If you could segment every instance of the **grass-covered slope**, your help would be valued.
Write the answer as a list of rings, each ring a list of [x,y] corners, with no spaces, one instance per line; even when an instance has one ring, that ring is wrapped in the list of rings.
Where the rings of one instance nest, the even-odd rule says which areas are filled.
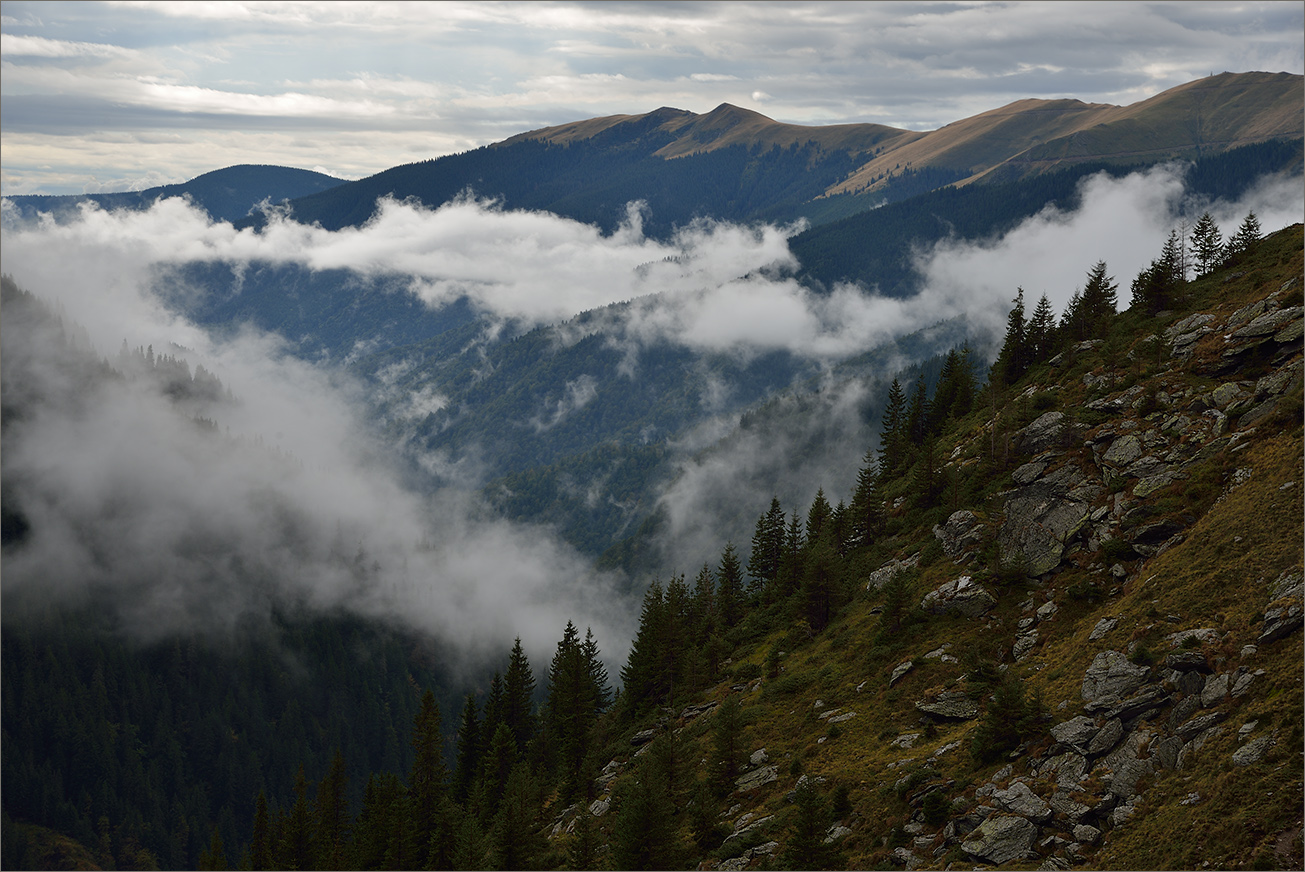
[[[1072,346],[996,394],[985,388],[971,413],[948,425],[934,447],[941,495],[922,501],[920,463],[883,485],[889,516],[880,537],[845,554],[841,609],[816,633],[803,612],[760,598],[727,638],[735,644],[722,681],[698,695],[670,694],[609,743],[590,818],[616,863],[631,862],[631,819],[643,815],[643,839],[686,868],[1214,868],[1300,868],[1302,861],[1302,347],[1302,232],[1298,224],[1266,239],[1239,262],[1188,284],[1178,305],[1153,317],[1130,310],[1113,317],[1100,339]],[[575,843],[570,822],[583,810],[560,812],[553,843],[559,851]],[[739,771],[717,792],[689,785],[720,784],[727,736]],[[664,797],[663,818],[636,811],[650,790]]]

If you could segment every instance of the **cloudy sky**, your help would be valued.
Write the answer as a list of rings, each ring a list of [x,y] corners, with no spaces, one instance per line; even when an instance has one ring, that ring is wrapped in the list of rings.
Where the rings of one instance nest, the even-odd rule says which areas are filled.
[[[726,101],[793,123],[873,122],[924,131],[1024,97],[1070,97],[1124,105],[1213,72],[1253,70],[1303,72],[1303,9],[1299,2],[1223,3],[693,3],[2,2],[0,6],[0,188],[6,194],[123,190],[185,180],[212,169],[239,163],[266,163],[318,169],[343,178],[359,178],[395,165],[472,148],[522,131],[598,115],[643,113],[664,105],[703,113]]]

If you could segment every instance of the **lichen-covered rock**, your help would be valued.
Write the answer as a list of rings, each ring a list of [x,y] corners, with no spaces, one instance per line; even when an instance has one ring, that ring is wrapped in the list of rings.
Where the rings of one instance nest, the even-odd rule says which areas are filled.
[[[1248,766],[1258,762],[1275,742],[1273,736],[1266,735],[1250,741],[1233,752],[1231,758],[1234,765],[1239,766]]]
[[[916,553],[904,560],[894,559],[869,575],[867,579],[866,590],[880,590],[895,576],[918,566],[920,554]]]
[[[1113,717],[1093,736],[1086,749],[1089,754],[1098,754],[1108,751],[1115,746],[1123,734],[1122,720]]]
[[[1116,439],[1103,454],[1101,459],[1107,464],[1116,468],[1123,468],[1128,466],[1138,459],[1142,454],[1141,442],[1135,434],[1127,434]]]
[[[1015,433],[1014,444],[1017,450],[1027,454],[1037,454],[1062,445],[1069,435],[1069,429],[1065,422],[1065,415],[1058,411],[1046,412],[1025,428]]]
[[[998,532],[998,542],[1006,565],[1021,567],[1029,576],[1038,576],[1055,569],[1063,556],[1066,544],[1088,521],[1090,510],[1089,503],[1060,495],[1054,488],[1038,483],[1021,489],[1007,498],[1004,508],[1005,519]]]
[[[962,843],[962,849],[973,856],[1000,865],[1014,860],[1025,859],[1034,856],[1033,847],[1037,837],[1037,826],[1027,819],[1017,816],[994,816],[988,818],[975,830],[971,833],[971,837]]]
[[[970,576],[960,576],[925,595],[920,604],[923,610],[932,614],[958,614],[969,617],[978,617],[996,605],[996,598]]]
[[[1041,823],[1051,819],[1052,811],[1048,803],[1036,795],[1024,782],[1015,781],[1008,789],[994,791],[991,798],[1007,811]]]
[[[1119,620],[1117,617],[1107,617],[1101,619],[1097,622],[1089,636],[1089,641],[1097,641],[1113,630],[1118,626]]]
[[[969,720],[977,717],[979,709],[977,704],[965,692],[955,691],[948,691],[938,694],[935,698],[919,700],[915,704],[917,710],[939,717],[963,720]]]
[[[1081,695],[1085,702],[1092,704],[1109,704],[1138,689],[1144,684],[1150,671],[1149,667],[1133,664],[1120,652],[1111,650],[1098,653],[1087,670],[1081,688]]]
[[[984,528],[982,522],[972,511],[960,510],[950,515],[944,525],[935,525],[933,533],[940,543],[944,551],[949,557],[956,558],[975,548],[982,542]]]
[[[751,791],[778,780],[778,767],[774,765],[759,768],[740,777],[736,781],[736,789],[741,792]]]

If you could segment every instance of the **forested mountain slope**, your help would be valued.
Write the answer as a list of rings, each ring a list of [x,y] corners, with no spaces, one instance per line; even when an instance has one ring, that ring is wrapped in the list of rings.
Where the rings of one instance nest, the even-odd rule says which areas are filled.
[[[757,533],[690,577],[677,574],[651,585],[615,701],[594,640],[569,625],[539,678],[517,645],[492,683],[458,703],[422,693],[436,678],[394,646],[404,642],[350,622],[281,628],[284,651],[309,658],[321,674],[281,668],[257,646],[227,662],[186,641],[133,652],[89,622],[66,614],[4,633],[5,866],[50,866],[90,856],[96,864],[367,868],[943,868],[951,863],[1094,868],[1290,867],[1301,864],[1302,742],[1302,233],[1298,224],[1258,242],[1248,230],[1224,265],[1193,281],[1156,273],[1167,252],[1133,282],[1131,308],[1114,315],[1118,287],[1101,263],[1059,323],[1017,307],[988,386],[951,354],[930,397],[893,387],[885,401],[883,438],[838,489],[855,494],[847,505],[751,506]],[[6,543],[24,534],[6,518]]]
[[[345,181],[318,172],[294,168],[262,165],[239,165],[209,172],[183,183],[153,187],[142,191],[58,196],[40,195],[22,195],[6,197],[24,218],[32,218],[39,212],[51,213],[57,218],[75,212],[79,204],[92,203],[106,209],[144,209],[157,200],[169,197],[186,197],[203,209],[216,221],[234,222],[245,218],[262,204],[276,205],[339,185]]]

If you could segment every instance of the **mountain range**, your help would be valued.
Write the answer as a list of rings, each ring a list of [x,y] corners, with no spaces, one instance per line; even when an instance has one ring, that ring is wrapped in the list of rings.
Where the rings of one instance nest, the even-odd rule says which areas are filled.
[[[284,214],[353,241],[382,229],[379,197],[400,201],[404,216],[523,217],[657,253],[634,273],[675,278],[635,297],[576,310],[497,310],[472,273],[441,296],[403,271],[269,255],[152,265],[152,301],[232,344],[266,333],[296,392],[345,392],[365,414],[369,437],[400,456],[360,467],[398,471],[410,492],[479,491],[473,512],[451,498],[440,508],[483,537],[407,543],[402,511],[333,472],[222,428],[251,404],[179,344],[100,357],[75,326],[80,313],[40,302],[6,274],[3,547],[9,567],[28,566],[46,528],[71,537],[97,579],[131,566],[126,612],[102,579],[84,599],[36,610],[6,587],[2,846],[5,867],[295,866],[747,869],[1073,865],[1109,868],[1300,867],[1301,225],[1259,239],[1250,219],[1193,282],[1168,247],[1134,282],[1132,304],[1104,270],[1114,253],[1066,245],[1056,256],[1100,264],[1110,311],[1080,318],[1089,278],[1059,318],[1019,292],[1003,338],[972,312],[927,311],[907,332],[821,356],[800,346],[715,343],[655,329],[694,303],[710,267],[692,246],[738,224],[754,244],[776,223],[792,260],[721,273],[720,283],[783,291],[841,329],[848,298],[918,304],[921,254],[941,242],[981,249],[1034,215],[1069,215],[1084,202],[1088,179],[1119,181],[1155,163],[1181,162],[1181,220],[1302,172],[1302,76],[1225,72],[1124,107],[1028,99],[925,133],[875,125],[791,126],[727,104],[703,115],[674,109],[577,121],[351,182],[280,167],[236,166],[151,192],[9,199],[19,222],[42,210],[73,222],[79,201],[132,210],[178,195],[254,240]],[[369,584],[415,577],[427,599],[454,562],[517,546],[499,520],[561,539],[622,582],[589,598],[644,596],[637,637],[601,643],[625,654],[620,696],[609,699],[594,648],[570,625],[536,687],[518,641],[500,675],[458,673],[456,653],[390,615]],[[64,499],[60,441],[28,437],[64,414],[88,445],[127,440],[142,481],[87,461],[88,492]],[[147,641],[124,640],[119,624],[153,602],[212,621],[234,600],[268,614],[215,635],[148,627]],[[492,590],[502,612],[530,599],[485,571],[443,603],[452,614]],[[530,295],[566,294],[539,256],[523,263]],[[721,321],[746,320],[755,297],[738,297]],[[355,525],[355,501],[382,520]]]

